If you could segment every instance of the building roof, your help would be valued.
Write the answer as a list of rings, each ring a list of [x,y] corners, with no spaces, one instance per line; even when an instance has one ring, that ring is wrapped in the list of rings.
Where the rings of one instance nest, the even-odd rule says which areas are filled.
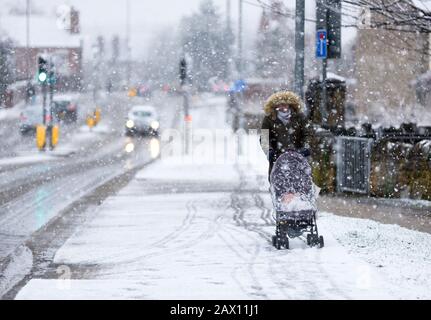
[[[66,30],[60,28],[57,24],[57,19],[55,16],[43,15],[30,15],[30,28],[29,45],[30,47],[41,48],[69,48],[80,47],[81,37],[80,35],[72,35]],[[24,46],[26,45],[26,16],[22,15],[2,14],[0,17],[0,32],[9,37],[14,41],[17,47]]]

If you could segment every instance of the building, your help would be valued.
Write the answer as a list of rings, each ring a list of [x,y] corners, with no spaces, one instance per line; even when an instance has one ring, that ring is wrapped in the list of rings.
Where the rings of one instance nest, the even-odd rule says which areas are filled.
[[[382,111],[392,113],[402,112],[406,106],[411,107],[417,103],[416,88],[413,84],[418,75],[425,73],[429,68],[429,44],[427,34],[371,28],[359,28],[357,35],[356,44],[354,49],[355,71],[355,85],[351,94],[358,113],[365,115],[374,116]]]
[[[14,75],[15,81],[19,81],[36,78],[38,56],[42,55],[46,55],[55,67],[57,79],[57,88],[61,90],[66,90],[70,89],[75,90],[79,88],[81,83],[83,46],[80,34],[79,19],[79,12],[69,7],[69,11],[61,17],[42,13],[36,13],[29,16],[28,48],[27,45],[27,22],[26,15],[21,13],[9,13],[1,17],[0,22],[0,30],[13,40],[14,54],[13,61],[15,70]]]

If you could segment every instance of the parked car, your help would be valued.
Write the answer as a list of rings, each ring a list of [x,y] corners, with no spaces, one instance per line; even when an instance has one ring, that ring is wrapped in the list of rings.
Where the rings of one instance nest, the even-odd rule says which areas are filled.
[[[72,96],[64,95],[58,95],[53,97],[53,115],[57,121],[74,122],[78,121],[77,120],[78,114],[78,103],[74,100]]]
[[[127,117],[125,127],[125,132],[127,136],[142,135],[159,135],[159,126],[160,126],[157,114],[155,108],[152,106],[147,106],[136,106],[132,107]]]
[[[22,135],[33,134],[36,130],[36,126],[43,123],[43,109],[42,105],[28,105],[20,114],[20,124],[19,128]]]

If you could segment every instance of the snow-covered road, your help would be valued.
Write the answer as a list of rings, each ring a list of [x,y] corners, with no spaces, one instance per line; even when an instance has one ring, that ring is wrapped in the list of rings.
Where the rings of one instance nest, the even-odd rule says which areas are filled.
[[[100,196],[102,192],[97,192],[98,188],[113,189],[112,182],[127,173],[153,160],[157,156],[152,154],[151,139],[130,138],[124,136],[124,123],[130,104],[151,103],[156,104],[161,114],[160,122],[167,127],[171,126],[175,113],[169,111],[175,106],[176,97],[156,97],[150,101],[143,101],[139,99],[129,100],[124,93],[110,97],[109,103],[103,104],[102,122],[91,131],[83,125],[86,112],[83,102],[77,125],[62,126],[60,143],[55,150],[42,153],[37,151],[32,137],[20,138],[16,120],[8,126],[9,134],[4,133],[4,139],[7,143],[5,148],[1,148],[0,155],[0,297],[9,290],[32,266],[32,258],[22,261],[28,252],[27,242],[33,235],[52,223],[66,211],[75,210],[85,197],[95,192]],[[125,146],[133,143],[135,152],[131,153],[126,152]],[[8,148],[9,142],[14,148]]]
[[[17,295],[17,299],[266,299],[431,299],[431,235],[368,220],[336,216],[330,213],[320,213],[319,218],[319,232],[325,236],[325,248],[308,248],[303,239],[291,240],[291,250],[278,251],[270,245],[270,236],[275,231],[271,213],[271,204],[266,177],[266,159],[258,151],[253,161],[245,163],[198,163],[197,158],[166,157],[140,171],[126,187],[87,214],[92,217],[77,230],[56,253],[51,266],[55,271],[30,279]],[[222,105],[196,107],[193,111],[194,123],[211,129],[224,128]],[[257,135],[243,138],[257,150]],[[198,143],[195,149],[200,148],[200,154],[215,151]]]

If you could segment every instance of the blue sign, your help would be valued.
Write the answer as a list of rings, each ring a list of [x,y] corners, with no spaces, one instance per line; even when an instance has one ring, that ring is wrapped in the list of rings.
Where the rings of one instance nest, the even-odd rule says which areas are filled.
[[[322,30],[317,30],[316,39],[316,57],[319,58],[323,58],[323,59],[327,58],[327,31],[324,29],[320,29]]]
[[[233,92],[239,93],[243,91],[246,87],[246,82],[244,80],[240,79],[241,80],[236,80],[232,87],[231,87],[230,91]]]

